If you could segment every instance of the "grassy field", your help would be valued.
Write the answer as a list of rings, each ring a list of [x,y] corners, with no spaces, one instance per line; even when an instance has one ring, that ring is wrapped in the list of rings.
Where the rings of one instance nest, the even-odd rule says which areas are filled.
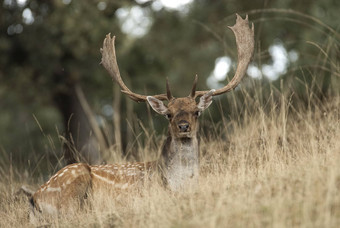
[[[280,101],[266,106],[266,110],[259,104],[250,111],[246,109],[242,114],[243,118],[237,121],[223,121],[212,126],[213,131],[201,139],[201,164],[200,187],[194,191],[186,191],[179,193],[173,193],[166,190],[157,183],[152,183],[150,188],[143,189],[141,194],[128,194],[109,199],[105,198],[103,203],[95,203],[90,207],[71,216],[56,218],[49,224],[53,227],[71,227],[75,226],[100,227],[267,227],[339,227],[340,223],[340,97],[322,101],[311,101],[309,106],[291,105],[290,101],[282,97]],[[9,164],[1,163],[0,190],[0,227],[24,227],[31,226],[28,219],[28,203],[25,197],[18,197],[14,194],[24,182],[37,187],[43,182],[33,184],[27,173],[19,173],[19,168],[9,162]],[[48,224],[44,221],[40,225]]]

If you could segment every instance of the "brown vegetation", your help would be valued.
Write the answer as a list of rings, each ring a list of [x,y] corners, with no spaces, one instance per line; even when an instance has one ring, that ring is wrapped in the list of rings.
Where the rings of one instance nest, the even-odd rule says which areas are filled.
[[[256,112],[245,109],[242,120],[229,122],[225,121],[215,127],[215,131],[201,140],[201,164],[200,187],[195,191],[187,191],[180,193],[173,193],[163,188],[157,183],[152,183],[150,187],[143,189],[141,194],[132,192],[94,203],[93,207],[87,207],[71,216],[62,216],[51,221],[42,221],[41,224],[51,223],[52,226],[68,227],[75,226],[84,226],[107,227],[117,225],[121,227],[274,227],[337,227],[340,223],[340,97],[327,101],[313,101],[309,107],[297,108],[282,96],[279,104],[268,104],[270,111],[266,113],[261,106],[254,104]],[[5,166],[1,168],[0,187],[0,227],[25,227],[29,224],[28,215],[28,201],[23,197],[16,197],[15,192],[26,178],[24,173],[16,173],[16,167]],[[146,160],[150,151],[145,151]]]

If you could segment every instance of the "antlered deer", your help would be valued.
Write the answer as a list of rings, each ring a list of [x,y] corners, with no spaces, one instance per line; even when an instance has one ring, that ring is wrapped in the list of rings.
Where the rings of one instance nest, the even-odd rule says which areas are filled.
[[[169,121],[169,127],[168,136],[163,146],[161,158],[155,161],[108,165],[91,165],[80,163],[72,164],[63,168],[54,175],[33,194],[31,201],[33,211],[38,211],[50,214],[65,210],[71,206],[81,204],[88,194],[94,197],[106,187],[114,191],[123,190],[142,182],[142,178],[148,178],[155,173],[159,173],[168,189],[175,191],[181,190],[197,180],[199,167],[199,145],[197,136],[198,126],[198,117],[212,102],[212,97],[232,90],[239,84],[245,73],[254,51],[254,26],[249,27],[248,18],[243,19],[237,14],[236,24],[230,28],[235,35],[238,54],[238,65],[234,76],[228,84],[221,89],[206,91],[196,91],[197,75],[194,82],[192,89],[188,97],[176,98],[171,95],[168,80],[166,84],[166,94],[162,94],[150,96],[143,95],[132,92],[124,83],[121,77],[117,63],[114,43],[116,38],[108,34],[103,43],[101,63],[109,73],[114,81],[119,84],[122,92],[126,94],[133,100],[139,102],[148,102],[153,109],[158,113],[165,116]],[[168,101],[167,105],[163,104],[164,100]],[[200,96],[199,102],[195,100]]]

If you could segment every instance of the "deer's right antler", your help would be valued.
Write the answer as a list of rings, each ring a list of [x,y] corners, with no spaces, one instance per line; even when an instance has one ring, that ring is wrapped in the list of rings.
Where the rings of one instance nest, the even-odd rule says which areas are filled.
[[[143,95],[132,92],[125,84],[122,79],[120,75],[119,69],[116,58],[115,47],[115,37],[114,35],[111,39],[111,35],[109,32],[104,40],[103,44],[103,48],[100,49],[102,56],[101,64],[102,64],[109,73],[113,80],[117,82],[120,87],[122,92],[126,94],[133,100],[137,102],[145,102],[147,99],[147,95]],[[152,96],[160,100],[168,100],[168,98],[166,94],[160,94],[156,95]],[[168,95],[171,94],[169,90],[167,92]],[[169,88],[168,85],[167,88]]]

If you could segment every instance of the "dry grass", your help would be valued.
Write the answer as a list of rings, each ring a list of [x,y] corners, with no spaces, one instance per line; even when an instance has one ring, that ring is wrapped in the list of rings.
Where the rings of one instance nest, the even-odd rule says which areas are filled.
[[[49,224],[53,227],[111,227],[115,226],[122,227],[340,227],[340,98],[336,97],[329,101],[319,102],[306,108],[295,109],[288,101],[282,98],[280,106],[272,105],[272,110],[266,112],[259,106],[256,111],[244,113],[242,121],[223,122],[214,133],[220,132],[224,136],[203,138],[201,144],[202,152],[200,186],[198,190],[173,193],[165,190],[156,183],[142,190],[142,194],[122,195],[114,199],[104,199],[104,203],[98,203],[71,216],[57,218]],[[30,226],[27,214],[28,202],[23,198],[15,199],[14,192],[21,184],[23,176],[14,182],[8,173],[0,178],[0,227],[25,227]]]

